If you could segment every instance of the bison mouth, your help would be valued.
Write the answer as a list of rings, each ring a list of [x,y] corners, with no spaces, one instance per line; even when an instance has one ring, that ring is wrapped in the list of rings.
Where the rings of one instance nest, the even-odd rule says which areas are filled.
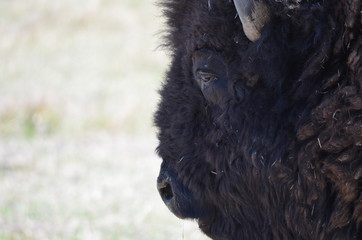
[[[224,232],[223,233],[221,228],[220,230],[220,219],[213,217],[209,217],[205,218],[201,218],[197,219],[198,225],[200,230],[209,237],[214,240],[230,240],[230,236],[226,236]]]

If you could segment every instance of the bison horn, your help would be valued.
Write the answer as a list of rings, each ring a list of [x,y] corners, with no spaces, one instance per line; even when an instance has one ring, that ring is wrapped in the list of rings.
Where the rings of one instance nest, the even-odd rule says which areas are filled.
[[[265,24],[269,21],[270,17],[270,12],[266,4],[261,0],[233,0],[240,19],[242,23],[244,32],[247,37],[250,41],[255,41],[259,39],[261,34],[261,31]]]

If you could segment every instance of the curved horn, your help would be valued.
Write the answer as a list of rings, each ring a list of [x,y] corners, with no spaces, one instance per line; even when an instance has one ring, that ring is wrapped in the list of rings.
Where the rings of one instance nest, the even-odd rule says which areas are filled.
[[[242,23],[244,32],[248,39],[252,41],[255,41],[259,39],[261,35],[261,31],[264,26],[270,19],[270,12],[266,4],[261,0],[234,0],[234,2],[237,12]]]

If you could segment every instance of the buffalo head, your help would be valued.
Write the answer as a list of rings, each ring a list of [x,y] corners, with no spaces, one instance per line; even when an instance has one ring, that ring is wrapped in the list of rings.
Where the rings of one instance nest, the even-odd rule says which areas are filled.
[[[357,142],[362,142],[361,111],[358,104],[359,80],[347,80],[353,75],[347,63],[348,48],[339,36],[355,38],[359,30],[347,35],[345,15],[338,8],[349,1],[333,1],[336,5],[320,0],[202,0],[198,1],[178,0],[163,0],[168,26],[165,44],[172,53],[172,62],[161,92],[161,98],[155,118],[159,140],[158,153],[163,160],[157,183],[157,187],[162,199],[171,212],[180,218],[196,219],[201,230],[215,240],[264,239],[356,239],[362,235],[362,204],[356,205],[362,195],[360,178],[351,176],[342,162],[353,161],[355,169],[361,166],[362,152]],[[343,124],[348,124],[360,130],[349,131]],[[343,91],[345,84],[356,84]],[[349,11],[354,6],[342,8]]]

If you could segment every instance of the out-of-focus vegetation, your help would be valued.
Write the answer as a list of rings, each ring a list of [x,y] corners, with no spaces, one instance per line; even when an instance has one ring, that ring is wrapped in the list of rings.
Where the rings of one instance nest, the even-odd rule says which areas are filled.
[[[129,240],[133,239],[178,240],[207,239],[197,229],[196,224],[177,220],[163,205],[155,187],[160,161],[154,152],[157,143],[151,117],[158,100],[157,93],[167,65],[167,56],[157,48],[160,43],[161,19],[159,10],[153,1],[135,0],[2,0],[0,6],[0,240],[79,239],[112,239]]]

